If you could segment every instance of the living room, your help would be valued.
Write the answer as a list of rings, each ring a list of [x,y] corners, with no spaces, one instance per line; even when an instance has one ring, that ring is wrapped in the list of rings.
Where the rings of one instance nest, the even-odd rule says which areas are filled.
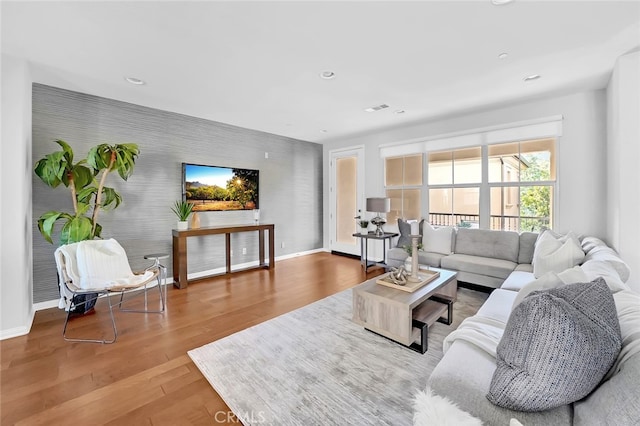
[[[5,52],[5,38],[18,39],[19,21],[4,23],[12,6],[23,19],[31,14],[31,8],[3,2],[2,120],[3,124],[2,177],[2,339],[29,333],[35,312],[58,304],[53,246],[41,239],[34,221],[45,210],[65,204],[33,177],[33,163],[56,148],[52,139],[65,139],[81,152],[105,140],[110,143],[136,142],[142,150],[132,178],[120,186],[125,204],[103,218],[105,230],[125,244],[134,267],[144,267],[143,253],[171,250],[171,231],[176,221],[169,208],[181,195],[181,162],[260,169],[261,173],[260,221],[276,223],[276,260],[331,250],[330,153],[356,146],[364,146],[366,175],[363,197],[384,196],[384,162],[380,154],[381,148],[400,149],[422,143],[494,129],[515,127],[562,116],[562,134],[558,140],[557,190],[553,228],[561,232],[573,231],[602,238],[618,251],[633,272],[629,283],[639,290],[640,256],[634,246],[639,230],[638,178],[632,174],[638,158],[638,15],[608,33],[613,39],[592,41],[587,45],[600,55],[604,45],[616,51],[598,76],[571,79],[562,85],[549,83],[545,92],[531,85],[544,82],[555,68],[551,66],[538,81],[527,82],[519,96],[449,106],[450,110],[396,122],[397,117],[412,115],[411,109],[402,105],[402,94],[372,93],[369,105],[387,102],[394,108],[407,108],[403,114],[386,115],[377,122],[373,111],[365,120],[369,127],[331,135],[321,119],[312,118],[314,136],[304,132],[297,136],[282,123],[282,132],[235,124],[223,116],[206,118],[186,104],[168,107],[165,98],[136,103],[128,92],[139,88],[109,83],[94,91],[83,89],[92,77],[80,69],[65,73],[37,60],[19,56],[20,43]],[[191,258],[190,270],[195,274],[222,267],[223,243],[203,243]],[[201,215],[204,226],[253,221],[252,213],[248,212]],[[310,69],[322,90],[333,95],[346,87],[331,85],[350,78],[337,68],[335,80],[324,81],[316,75],[327,68]],[[242,236],[233,241],[234,246],[248,248],[246,256],[236,253],[235,263],[251,262],[257,252],[256,238]],[[164,58],[157,65],[177,67],[177,77],[186,66]],[[244,52],[256,54],[256,70],[269,61],[262,52]],[[81,50],[70,52],[56,48],[51,53],[56,56],[87,54]],[[99,21],[97,9],[81,25]],[[520,8],[520,2],[497,7],[487,1],[487,7]],[[636,2],[622,2],[611,7],[638,7]],[[172,93],[180,91],[180,84],[172,81]],[[557,56],[540,55],[548,64]],[[117,70],[117,79],[132,71]],[[135,70],[137,77],[147,79],[141,70]],[[111,49],[106,38],[104,56]],[[273,90],[283,84],[276,78]],[[35,19],[40,25],[46,14]],[[429,62],[425,68],[438,66]]]

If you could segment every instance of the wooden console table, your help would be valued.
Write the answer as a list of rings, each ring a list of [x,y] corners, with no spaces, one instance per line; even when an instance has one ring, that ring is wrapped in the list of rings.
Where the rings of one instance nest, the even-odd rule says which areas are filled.
[[[173,243],[173,272],[174,286],[181,289],[187,288],[188,284],[187,275],[187,237],[223,234],[225,234],[226,240],[226,274],[231,273],[231,233],[258,231],[259,235],[259,264],[256,268],[274,269],[275,265],[274,252],[275,252],[274,235],[274,224],[248,224],[246,225],[238,225],[206,227],[184,230],[172,229]],[[265,264],[265,230],[268,230],[269,242],[269,263]]]

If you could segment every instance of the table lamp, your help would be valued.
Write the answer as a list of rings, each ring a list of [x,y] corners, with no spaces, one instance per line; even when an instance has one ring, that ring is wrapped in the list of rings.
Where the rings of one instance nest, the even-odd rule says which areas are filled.
[[[376,226],[375,235],[378,236],[382,236],[384,233],[382,226],[386,223],[386,219],[380,216],[382,213],[386,213],[390,211],[390,198],[367,198],[366,203],[366,210],[369,212],[374,212],[378,215],[369,221]]]

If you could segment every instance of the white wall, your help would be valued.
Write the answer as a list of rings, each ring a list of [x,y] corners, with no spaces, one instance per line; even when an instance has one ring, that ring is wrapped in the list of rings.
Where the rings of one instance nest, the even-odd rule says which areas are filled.
[[[630,267],[632,272],[629,283],[636,291],[640,291],[640,251],[637,246],[640,239],[640,175],[638,171],[640,159],[640,52],[634,52],[618,58],[607,90],[608,104],[607,182],[607,240],[620,254]]]
[[[558,159],[558,187],[555,228],[561,232],[570,230],[603,238],[606,234],[606,156],[606,93],[603,89],[524,102],[412,125],[324,143],[324,175],[325,189],[329,184],[329,150],[362,144],[366,152],[366,174],[365,197],[384,196],[383,175],[383,162],[379,155],[379,145],[422,138],[559,115],[563,116],[563,137],[559,140]],[[329,192],[324,190],[324,229],[329,231]],[[329,248],[329,235],[325,231],[324,245]]]
[[[2,54],[1,111],[2,128],[0,150],[0,186],[2,195],[0,213],[0,254],[1,258],[0,271],[0,339],[21,335],[29,332],[34,313],[32,303],[32,259],[31,168],[31,81],[29,67],[27,62]]]

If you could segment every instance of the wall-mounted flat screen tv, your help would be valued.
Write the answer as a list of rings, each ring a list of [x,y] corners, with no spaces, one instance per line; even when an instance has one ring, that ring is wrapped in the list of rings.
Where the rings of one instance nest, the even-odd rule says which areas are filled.
[[[182,163],[183,179],[183,199],[194,204],[194,211],[215,211],[250,210],[259,208],[259,170]]]

